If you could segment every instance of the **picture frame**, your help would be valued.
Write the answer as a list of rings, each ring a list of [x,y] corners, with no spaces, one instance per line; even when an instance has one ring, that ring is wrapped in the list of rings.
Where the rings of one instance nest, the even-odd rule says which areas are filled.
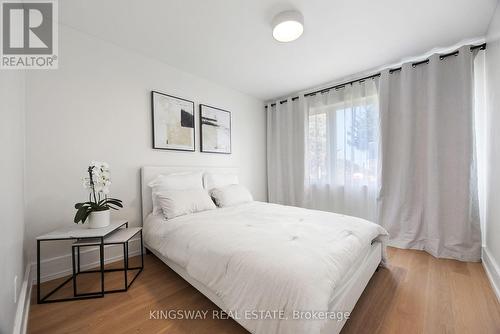
[[[199,108],[200,126],[200,151],[206,153],[232,154],[231,129],[231,112],[223,109],[204,104],[200,104]]]
[[[180,151],[186,151],[195,152],[195,106],[193,101],[170,95],[156,91],[151,91],[152,115],[152,121],[153,149],[171,150]]]

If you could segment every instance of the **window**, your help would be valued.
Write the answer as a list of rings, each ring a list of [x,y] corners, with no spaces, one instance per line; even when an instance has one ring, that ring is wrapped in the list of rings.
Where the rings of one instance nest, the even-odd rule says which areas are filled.
[[[324,184],[342,186],[347,184],[360,185],[368,185],[377,182],[378,134],[378,101],[374,98],[363,98],[352,106],[346,106],[346,103],[316,107],[309,110],[308,159],[310,184]]]

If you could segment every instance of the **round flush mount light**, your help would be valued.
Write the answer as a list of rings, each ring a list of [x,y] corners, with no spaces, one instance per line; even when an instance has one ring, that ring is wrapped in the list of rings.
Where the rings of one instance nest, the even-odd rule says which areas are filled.
[[[282,42],[290,42],[295,40],[299,38],[302,34],[304,29],[303,26],[303,16],[300,12],[291,10],[293,11],[285,11],[280,13],[275,16],[272,22],[273,32],[273,36],[277,41]]]

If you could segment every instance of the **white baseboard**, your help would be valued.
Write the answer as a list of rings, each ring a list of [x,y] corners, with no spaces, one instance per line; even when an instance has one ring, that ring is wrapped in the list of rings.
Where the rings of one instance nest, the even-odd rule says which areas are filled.
[[[20,291],[14,323],[13,334],[25,334],[27,330],[28,317],[31,301],[31,297],[33,277],[33,270],[31,270],[31,264],[27,264],[22,284]]]
[[[487,276],[499,302],[500,302],[500,268],[496,260],[489,251],[487,247],[483,247],[482,252],[482,263],[487,275]]]
[[[70,275],[72,274],[72,264],[71,266],[72,256],[70,253],[64,255],[42,260],[41,263],[41,272],[40,279],[42,283],[48,281]],[[81,249],[81,269],[84,270],[99,266],[99,249],[95,247],[86,247]],[[119,245],[110,245],[105,247],[105,264],[117,261],[123,259],[123,248]],[[129,257],[135,256],[140,254],[140,238],[129,240]],[[37,262],[33,262],[31,265],[31,271],[34,277],[33,284],[37,284],[36,273]]]

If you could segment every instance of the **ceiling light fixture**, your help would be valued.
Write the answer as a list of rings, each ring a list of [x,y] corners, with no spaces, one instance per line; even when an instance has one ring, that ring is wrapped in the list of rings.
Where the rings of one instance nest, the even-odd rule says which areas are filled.
[[[282,42],[290,42],[295,40],[299,38],[302,34],[304,29],[303,24],[303,16],[300,12],[291,10],[293,11],[285,11],[280,13],[275,16],[272,22],[273,32],[273,36],[277,41]]]

